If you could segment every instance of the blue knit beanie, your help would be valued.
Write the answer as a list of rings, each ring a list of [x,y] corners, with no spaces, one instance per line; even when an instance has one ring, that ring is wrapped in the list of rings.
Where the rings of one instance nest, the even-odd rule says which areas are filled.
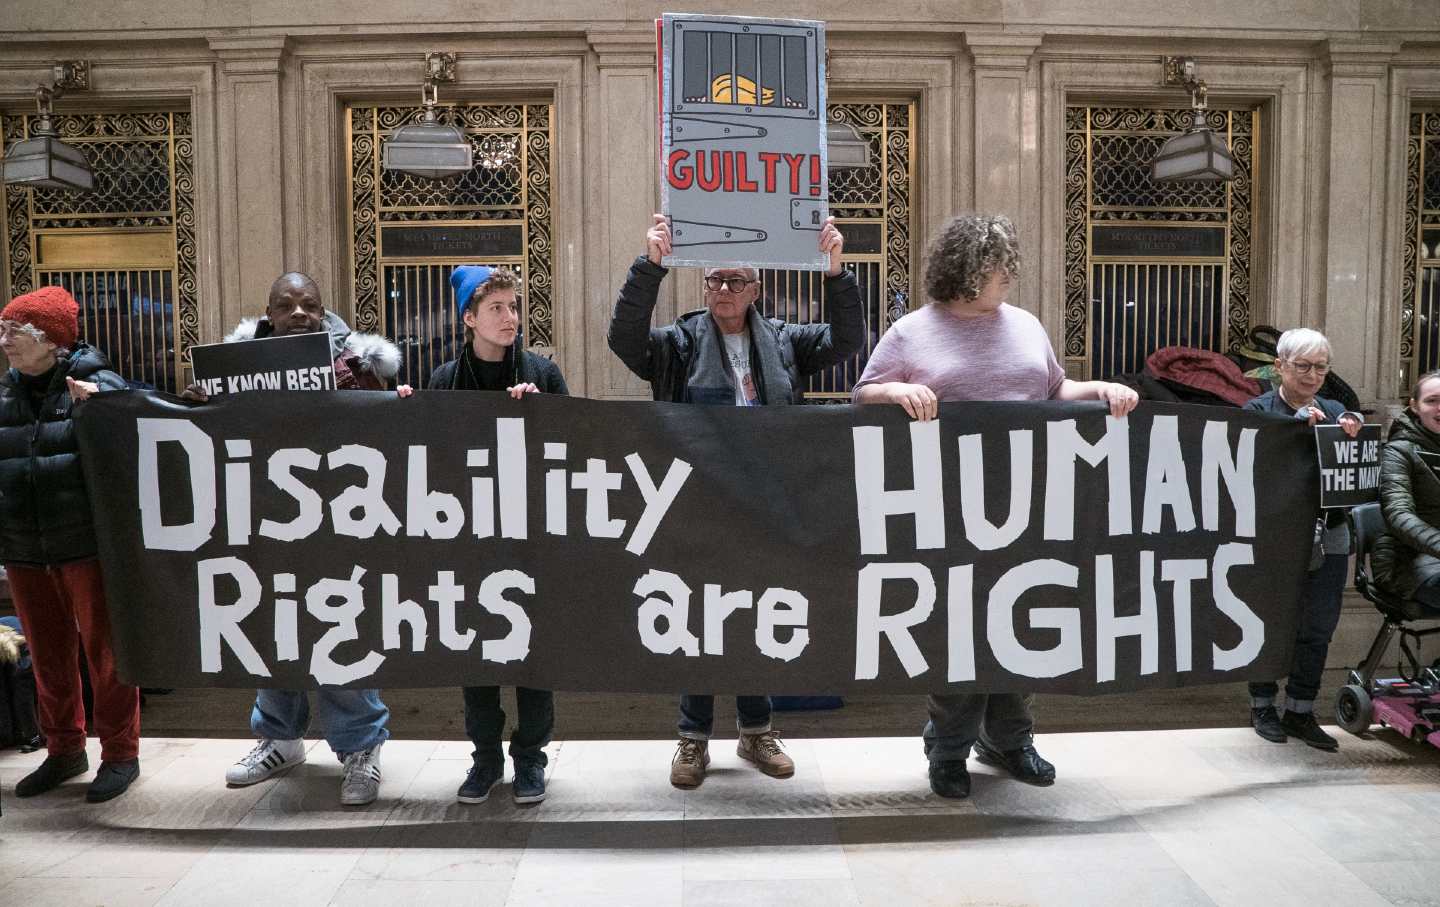
[[[462,315],[476,290],[493,276],[494,269],[481,265],[462,265],[454,268],[450,276],[450,283],[454,291],[457,308],[457,312]]]

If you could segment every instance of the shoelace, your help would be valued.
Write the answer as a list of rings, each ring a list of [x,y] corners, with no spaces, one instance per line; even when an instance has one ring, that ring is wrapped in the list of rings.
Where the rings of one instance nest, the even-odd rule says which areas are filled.
[[[260,741],[240,762],[248,767],[253,767],[260,764],[263,760],[264,756],[268,755],[269,750],[274,749],[274,745],[272,741]]]
[[[678,746],[678,753],[675,761],[682,765],[698,765],[701,761],[702,746],[700,741],[691,740],[687,738],[681,741]]]
[[[767,732],[755,736],[754,748],[757,753],[766,757],[772,757],[783,753],[780,741],[780,736],[774,732]]]
[[[344,762],[344,771],[347,776],[358,774],[366,774],[378,780],[379,775],[378,766],[374,763],[371,750],[348,754]]]

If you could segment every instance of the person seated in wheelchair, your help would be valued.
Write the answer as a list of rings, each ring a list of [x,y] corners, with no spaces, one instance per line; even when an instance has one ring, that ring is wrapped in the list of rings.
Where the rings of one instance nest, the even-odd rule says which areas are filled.
[[[1423,616],[1440,617],[1440,370],[1423,374],[1414,385],[1407,408],[1393,421],[1381,458],[1380,503],[1387,530],[1376,543],[1371,560],[1376,582],[1401,601],[1413,600],[1432,613]]]
[[[1281,744],[1294,737],[1315,748],[1333,752],[1339,747],[1336,740],[1320,728],[1313,714],[1331,639],[1340,615],[1351,541],[1343,510],[1333,510],[1317,516],[1314,552],[1301,588],[1293,661],[1286,682],[1286,703],[1283,715],[1277,712],[1278,682],[1250,682],[1251,725],[1260,737]],[[1243,409],[1278,414],[1311,424],[1339,424],[1349,437],[1356,437],[1364,421],[1360,414],[1346,411],[1341,403],[1318,395],[1330,369],[1331,345],[1321,332],[1299,327],[1282,333],[1276,347],[1275,369],[1281,383],[1276,388],[1246,403]]]

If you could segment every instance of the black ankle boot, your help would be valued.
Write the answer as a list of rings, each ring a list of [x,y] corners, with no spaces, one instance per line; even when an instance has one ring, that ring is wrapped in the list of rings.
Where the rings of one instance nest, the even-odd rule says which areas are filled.
[[[95,803],[107,801],[124,793],[139,774],[138,758],[123,761],[103,762],[87,790],[86,798],[88,802]]]
[[[1271,706],[1265,706],[1251,709],[1251,724],[1257,734],[1266,740],[1277,743],[1286,743],[1287,735],[1275,708]]]
[[[1310,746],[1327,751],[1334,751],[1338,749],[1338,742],[1320,728],[1312,712],[1299,713],[1286,709],[1280,723],[1285,733],[1300,740]]]
[[[65,781],[88,770],[88,757],[83,749],[77,752],[61,755],[48,755],[37,769],[23,778],[15,785],[15,795],[22,798],[35,796],[53,789]]]

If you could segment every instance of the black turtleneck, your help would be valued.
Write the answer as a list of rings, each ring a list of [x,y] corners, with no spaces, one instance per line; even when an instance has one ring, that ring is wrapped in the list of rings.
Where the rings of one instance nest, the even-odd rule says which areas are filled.
[[[457,365],[455,387],[459,389],[474,390],[503,391],[513,385],[513,366],[509,351],[501,361],[495,362],[486,361],[474,355],[473,347],[466,343],[460,362]]]
[[[33,414],[38,418],[45,397],[58,367],[58,363],[44,373],[37,375],[29,375],[19,371],[20,385],[26,394]]]

